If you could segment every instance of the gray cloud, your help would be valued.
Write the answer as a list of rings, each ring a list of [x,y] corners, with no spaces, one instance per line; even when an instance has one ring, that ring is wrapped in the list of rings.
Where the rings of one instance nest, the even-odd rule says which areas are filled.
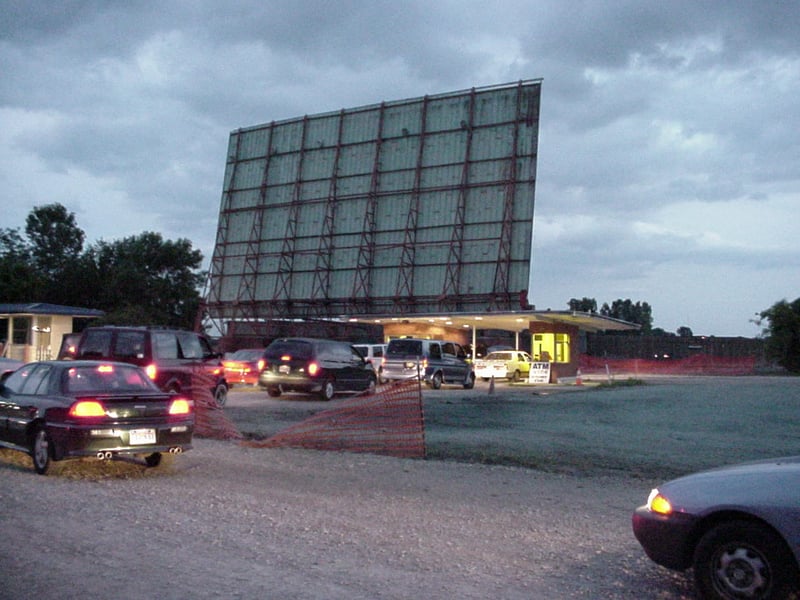
[[[756,333],[746,319],[780,299],[799,296],[798,244],[789,232],[800,192],[797,94],[800,89],[800,11],[788,3],[547,1],[465,2],[329,1],[279,2],[233,1],[112,2],[104,1],[27,2],[3,0],[0,11],[0,184],[5,193],[3,226],[21,226],[32,206],[59,201],[75,212],[89,239],[111,239],[155,229],[170,238],[186,237],[211,258],[229,132],[242,126],[395,99],[537,77],[544,78],[531,299],[561,309],[572,296],[595,296],[601,302],[627,296],[652,303],[657,325],[672,330],[686,322],[686,315],[703,315],[693,329],[718,335]],[[737,307],[716,312],[708,307],[733,297]]]

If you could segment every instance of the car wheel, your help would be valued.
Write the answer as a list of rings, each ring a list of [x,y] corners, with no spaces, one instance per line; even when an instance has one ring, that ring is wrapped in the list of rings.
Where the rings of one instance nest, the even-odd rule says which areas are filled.
[[[520,379],[520,371],[516,370],[512,373],[511,378],[510,378],[512,382],[518,382]]]
[[[441,372],[435,372],[431,379],[431,387],[436,390],[440,389],[442,385],[442,381],[443,381]]]
[[[467,379],[463,384],[464,389],[470,389],[474,388],[475,382],[475,377],[474,373],[470,372],[467,377]]]
[[[366,395],[372,395],[375,393],[377,385],[377,379],[374,377],[370,377],[366,390]]]
[[[334,380],[328,378],[325,382],[320,393],[321,396],[324,401],[330,401],[333,397],[335,393],[335,389]]]
[[[719,525],[709,531],[701,538],[694,555],[694,576],[696,585],[702,596],[710,599],[755,598],[768,599],[787,598],[797,584],[798,574],[789,552],[783,540],[769,529],[751,522],[734,521]]]
[[[228,390],[226,384],[219,384],[214,391],[214,401],[219,408],[223,408],[227,400],[227,394]]]
[[[281,389],[277,387],[272,387],[267,389],[267,392],[270,397],[274,397],[276,398],[281,396]]]
[[[153,468],[158,466],[161,462],[162,458],[162,454],[159,452],[155,452],[150,454],[145,457],[145,463],[148,468]]]
[[[30,455],[31,454],[35,471],[42,475],[46,474],[50,467],[52,454],[51,441],[44,426],[39,426],[34,432]]]

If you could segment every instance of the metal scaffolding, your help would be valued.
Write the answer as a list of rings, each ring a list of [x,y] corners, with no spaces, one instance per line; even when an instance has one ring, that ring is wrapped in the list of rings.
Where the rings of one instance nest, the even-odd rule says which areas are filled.
[[[313,115],[237,130],[231,133],[215,246],[206,290],[203,317],[214,320],[259,322],[272,319],[333,318],[343,314],[356,315],[515,309],[529,282],[541,80],[531,80]]]

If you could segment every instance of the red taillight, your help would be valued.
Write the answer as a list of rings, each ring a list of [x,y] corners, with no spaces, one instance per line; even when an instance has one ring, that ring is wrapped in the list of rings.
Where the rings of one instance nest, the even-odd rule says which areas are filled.
[[[292,355],[282,355],[280,358],[281,361],[286,362],[290,361],[292,357],[290,356]]]
[[[307,369],[309,375],[314,376],[319,372],[319,365],[314,362],[310,362]]]
[[[105,410],[102,404],[95,400],[80,400],[71,406],[69,412],[69,416],[78,418],[93,417],[102,417],[106,415]]]
[[[172,401],[169,410],[169,415],[181,415],[190,414],[192,405],[189,401],[183,398],[177,398]]]
[[[156,365],[152,364],[145,366],[145,370],[147,375],[151,380],[155,380],[157,375],[157,370]]]

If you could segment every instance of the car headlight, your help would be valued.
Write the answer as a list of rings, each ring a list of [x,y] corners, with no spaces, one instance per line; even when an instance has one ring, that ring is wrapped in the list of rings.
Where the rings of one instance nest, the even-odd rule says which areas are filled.
[[[657,514],[668,515],[672,513],[672,506],[669,500],[665,496],[660,493],[658,489],[653,489],[650,493],[648,498],[647,505],[648,510]]]

